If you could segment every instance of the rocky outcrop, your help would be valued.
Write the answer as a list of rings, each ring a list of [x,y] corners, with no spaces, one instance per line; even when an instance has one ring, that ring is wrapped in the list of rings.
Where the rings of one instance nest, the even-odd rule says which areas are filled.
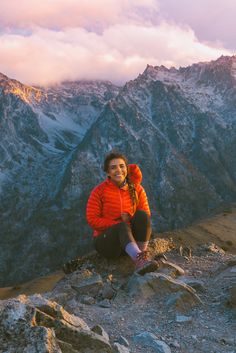
[[[154,272],[141,276],[133,273],[132,261],[125,257],[110,261],[105,261],[93,254],[78,261],[78,268],[61,279],[52,291],[41,295],[37,294],[30,296],[22,295],[10,300],[0,301],[0,335],[1,339],[0,352],[54,353],[93,353],[97,352],[124,353],[154,352],[171,353],[188,352],[195,353],[202,352],[211,353],[212,351],[224,353],[235,352],[235,305],[233,296],[235,277],[235,256],[226,253],[212,243],[192,250],[192,256],[188,258],[172,247],[166,255],[165,266]],[[152,257],[157,256],[158,243],[154,243],[151,247]],[[108,291],[106,287],[112,288],[114,295],[106,297]],[[178,273],[171,268],[173,264],[179,269]],[[94,300],[84,300],[86,296]],[[167,263],[169,263],[169,272],[167,272]],[[184,275],[175,277],[184,271]]]
[[[178,308],[180,311],[189,310],[190,307],[192,307],[201,302],[200,298],[199,298],[194,289],[185,283],[179,280],[174,279],[169,276],[160,272],[158,273],[151,273],[147,274],[142,277],[137,275],[133,275],[126,285],[126,289],[128,293],[138,301],[146,300],[150,297],[157,293],[159,295],[163,293],[165,294],[175,294],[169,297],[167,303],[169,305],[178,304]]]
[[[13,300],[6,301],[1,303],[0,312],[0,323],[1,343],[0,352],[11,352],[46,353],[85,352],[83,353],[102,352],[112,353],[112,349],[108,339],[101,335],[91,331],[85,322],[79,318],[66,312],[63,308],[54,302],[46,300],[39,296],[28,298],[23,295]]]
[[[230,307],[231,308],[236,309],[236,258],[234,259],[229,261],[222,265],[217,268],[214,274],[215,276],[215,284],[220,283],[222,290],[221,296],[226,305]]]

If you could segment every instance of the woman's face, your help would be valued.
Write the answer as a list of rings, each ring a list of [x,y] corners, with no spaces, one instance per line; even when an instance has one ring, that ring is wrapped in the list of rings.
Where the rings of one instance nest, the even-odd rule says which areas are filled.
[[[127,168],[124,160],[120,158],[115,158],[110,161],[107,174],[114,183],[119,186],[121,184],[122,184],[125,179],[127,175]]]

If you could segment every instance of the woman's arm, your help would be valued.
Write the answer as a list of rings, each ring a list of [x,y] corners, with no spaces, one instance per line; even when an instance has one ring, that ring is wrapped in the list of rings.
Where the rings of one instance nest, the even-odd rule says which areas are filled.
[[[150,216],[151,214],[147,197],[146,193],[143,187],[140,184],[140,191],[138,193],[138,201],[137,210],[143,210]]]
[[[88,223],[92,228],[96,230],[101,231],[113,225],[121,222],[121,220],[113,220],[102,216],[102,200],[101,195],[98,188],[95,188],[92,192],[89,198],[87,205],[86,211],[86,215]]]

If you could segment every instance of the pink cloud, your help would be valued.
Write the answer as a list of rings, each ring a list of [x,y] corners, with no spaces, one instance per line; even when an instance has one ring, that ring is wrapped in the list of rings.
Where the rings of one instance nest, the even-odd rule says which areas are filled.
[[[58,29],[70,27],[84,27],[88,28],[96,26],[102,27],[119,22],[126,17],[137,21],[140,18],[139,13],[140,8],[147,11],[156,11],[158,8],[156,0],[95,0],[91,1],[85,0],[46,0],[42,1],[34,0],[9,0],[1,3],[0,20],[1,28],[31,28],[35,26],[53,29],[54,28]]]
[[[235,48],[235,44],[236,28],[235,24],[236,2],[235,0],[200,0],[196,1],[182,0],[175,1],[171,0],[159,0],[159,10],[164,18],[168,21],[185,24],[192,28],[199,39],[203,41],[218,41],[225,44],[229,48]]]
[[[33,0],[9,0],[1,3],[0,22],[1,33],[0,38],[0,72],[28,84],[48,84],[68,79],[102,79],[111,80],[120,84],[137,76],[148,65],[185,66],[198,61],[215,59],[223,54],[232,55],[231,51],[227,50],[216,40],[207,43],[199,40],[190,25],[176,17],[175,21],[160,12],[163,8],[168,9],[172,0],[113,0],[47,0],[43,1]],[[185,5],[183,12],[186,16],[187,0],[179,0],[177,4]],[[199,9],[196,4],[192,4],[193,11],[197,14]],[[180,9],[176,12],[180,17],[181,5]],[[213,0],[206,0],[210,4]]]
[[[48,84],[68,79],[106,79],[120,84],[135,77],[144,70],[147,64],[173,66],[185,66],[198,61],[214,59],[223,54],[230,56],[230,52],[219,46],[206,44],[199,42],[194,33],[189,27],[181,27],[163,22],[156,26],[135,24],[125,22],[106,27],[101,34],[90,32],[80,27],[74,28],[68,28],[57,32],[48,29],[34,28],[30,36],[7,34],[0,36],[0,71],[25,83],[34,84]]]

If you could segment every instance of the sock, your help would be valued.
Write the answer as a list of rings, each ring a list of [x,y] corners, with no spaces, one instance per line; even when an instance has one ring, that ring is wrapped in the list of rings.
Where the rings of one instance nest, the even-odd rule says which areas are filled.
[[[149,243],[149,241],[145,241],[147,242],[137,242],[137,244],[140,250],[142,251],[146,251]]]
[[[136,258],[137,254],[141,252],[138,246],[135,242],[130,242],[126,245],[125,250],[125,251],[134,261]]]

